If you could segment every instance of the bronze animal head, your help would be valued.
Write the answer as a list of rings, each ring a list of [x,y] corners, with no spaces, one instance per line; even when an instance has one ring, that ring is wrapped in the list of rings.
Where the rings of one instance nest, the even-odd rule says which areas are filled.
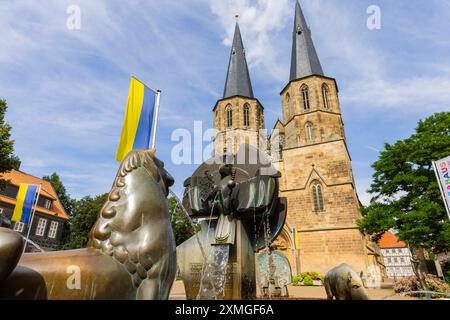
[[[134,284],[138,287],[142,280],[146,278],[153,263],[151,251],[154,250],[155,243],[163,239],[157,239],[158,230],[166,227],[170,230],[167,241],[172,242],[173,235],[171,231],[169,215],[166,199],[169,187],[174,184],[174,180],[164,168],[163,162],[157,159],[151,152],[144,150],[133,150],[127,156],[120,167],[107,200],[99,214],[98,219],[90,233],[90,239],[88,245],[97,249],[113,257],[125,266],[132,276]]]

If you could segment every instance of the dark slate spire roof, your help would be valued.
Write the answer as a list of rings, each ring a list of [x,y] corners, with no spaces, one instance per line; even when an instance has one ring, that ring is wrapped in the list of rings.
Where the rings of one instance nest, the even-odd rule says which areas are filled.
[[[304,16],[298,0],[296,1],[295,18],[293,34],[292,53],[291,60],[290,81],[291,81],[314,74],[323,76],[323,71],[318,57],[311,37],[311,33]]]
[[[237,95],[251,98],[255,98],[254,97],[247,64],[245,56],[245,52],[240,31],[239,25],[237,22],[236,24],[234,36],[228,69],[223,99]]]

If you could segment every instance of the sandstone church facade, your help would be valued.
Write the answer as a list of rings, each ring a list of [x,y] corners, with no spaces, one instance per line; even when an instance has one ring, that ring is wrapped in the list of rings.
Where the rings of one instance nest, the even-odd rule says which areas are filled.
[[[218,131],[215,140],[215,153],[236,152],[240,144],[249,143],[259,146],[265,143],[271,146],[273,164],[281,172],[280,187],[281,195],[288,199],[288,210],[286,226],[273,246],[286,255],[290,262],[293,273],[313,271],[323,274],[331,268],[343,262],[350,264],[356,271],[366,273],[369,266],[377,265],[383,270],[379,248],[369,241],[358,229],[356,223],[360,216],[359,209],[361,205],[356,192],[350,157],[346,142],[336,80],[324,74],[312,40],[311,33],[300,6],[297,0],[295,10],[290,77],[288,82],[281,92],[282,121],[278,120],[271,135],[266,141],[260,133],[265,127],[263,106],[254,96],[245,55],[245,51],[238,23],[236,27],[231,52],[223,98],[217,102],[213,110],[214,116],[214,128]],[[293,229],[297,232],[299,248],[295,249]]]

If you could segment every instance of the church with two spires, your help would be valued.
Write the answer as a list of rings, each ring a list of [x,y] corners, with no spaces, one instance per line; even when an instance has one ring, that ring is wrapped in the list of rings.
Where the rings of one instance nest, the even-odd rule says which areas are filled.
[[[313,43],[310,31],[298,0],[295,7],[294,27],[292,37],[292,49],[289,81],[281,91],[281,120],[277,121],[267,142],[259,132],[265,129],[263,106],[254,95],[248,69],[242,37],[238,22],[236,25],[227,74],[223,98],[217,101],[213,109],[213,123],[217,132],[214,146],[216,155],[226,152],[235,153],[241,143],[251,143],[257,146],[266,143],[270,146],[272,163],[281,172],[280,185],[280,195],[287,198],[288,204],[286,226],[273,246],[290,260],[292,272],[298,274],[302,272],[317,272],[323,274],[333,267],[344,262],[352,266],[355,271],[366,274],[369,267],[378,266],[383,270],[379,248],[360,232],[357,226],[357,221],[361,216],[359,209],[361,205],[356,190],[352,169],[351,160],[347,146],[336,80],[325,75]],[[298,236],[298,244],[294,239]]]

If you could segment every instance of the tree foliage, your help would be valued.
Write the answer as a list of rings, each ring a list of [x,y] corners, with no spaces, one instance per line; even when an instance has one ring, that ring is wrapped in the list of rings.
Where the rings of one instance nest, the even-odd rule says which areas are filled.
[[[73,214],[70,219],[69,234],[67,241],[63,245],[63,249],[72,249],[83,248],[87,245],[89,233],[96,221],[99,212],[107,199],[108,194],[107,193],[97,196],[93,198],[89,196],[75,202],[73,209]]]
[[[171,196],[168,199],[168,204],[170,216],[171,223],[175,238],[176,244],[177,246],[185,241],[194,235],[194,229],[188,219],[183,212],[178,203],[175,197]]]
[[[75,202],[75,200],[71,198],[61,180],[57,172],[53,173],[49,176],[45,176],[44,175],[43,180],[50,182],[58,197],[62,205],[69,217],[72,216]]]
[[[20,166],[20,161],[18,157],[13,154],[14,148],[14,142],[11,138],[11,133],[10,135],[11,127],[9,124],[5,122],[5,116],[7,109],[7,105],[6,100],[0,99],[0,173],[6,172],[14,169],[18,170]],[[7,185],[7,181],[3,179],[0,179],[0,189],[4,189]]]
[[[71,198],[61,180],[58,174],[56,172],[48,176],[43,176],[43,180],[50,182],[56,193],[64,209],[68,215],[69,219],[64,225],[61,238],[61,243],[64,244],[69,241],[70,233],[70,229],[71,219],[73,215],[74,205],[75,207],[76,200]]]
[[[398,231],[397,236],[412,246],[424,247],[436,252],[450,248],[450,225],[433,168],[432,162],[450,155],[450,112],[438,113],[418,123],[414,135],[404,140],[398,141],[392,145],[385,143],[385,149],[380,154],[378,159],[372,166],[375,171],[369,192],[373,195],[370,205],[362,209],[363,218],[357,223],[362,231],[372,235],[372,240],[377,241],[385,231],[393,228]]]

